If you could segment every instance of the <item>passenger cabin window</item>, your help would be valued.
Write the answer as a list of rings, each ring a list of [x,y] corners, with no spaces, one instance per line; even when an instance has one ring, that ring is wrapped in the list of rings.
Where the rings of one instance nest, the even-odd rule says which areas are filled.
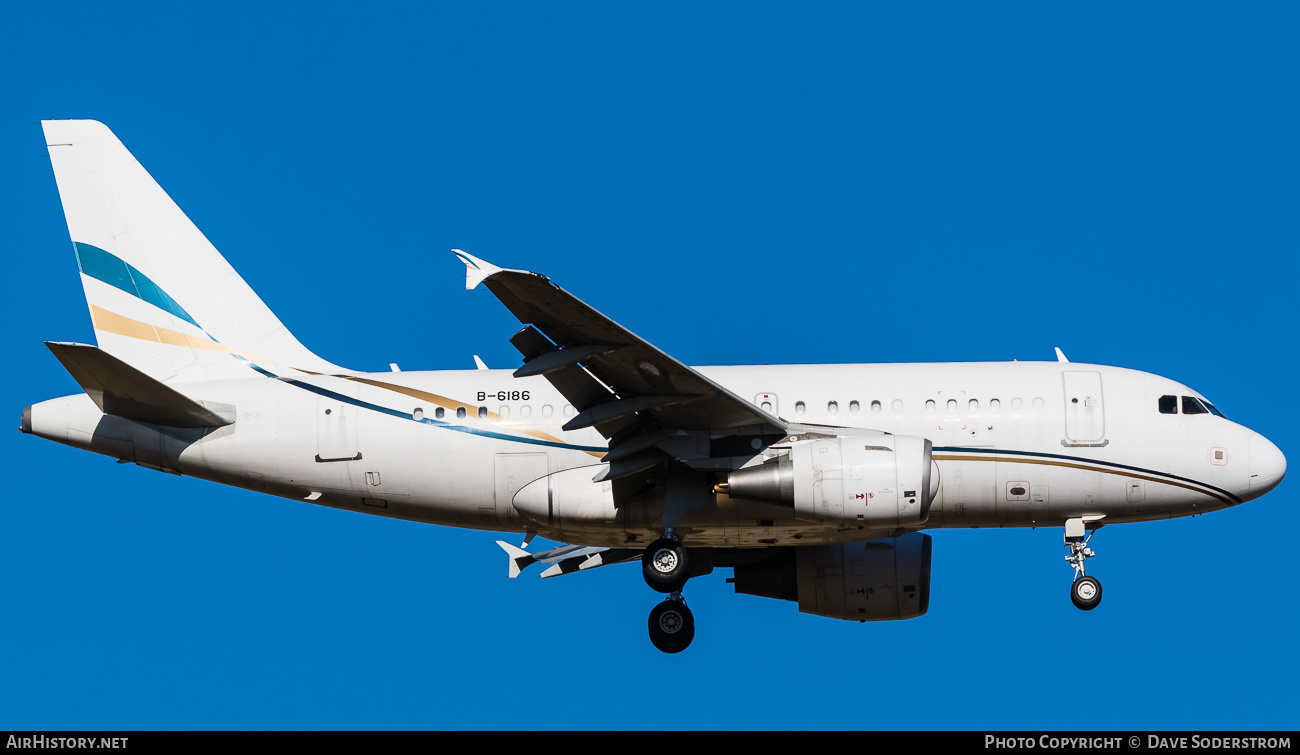
[[[438,407],[435,411],[435,417],[438,419],[443,419],[445,415],[445,411],[442,407]]]
[[[1209,413],[1203,404],[1199,400],[1194,397],[1182,396],[1182,413],[1186,415]]]
[[[1159,398],[1159,412],[1163,414],[1177,414],[1177,396],[1165,395]]]
[[[486,406],[480,406],[477,411],[477,415],[479,419],[487,419],[489,412]]]
[[[466,408],[462,406],[457,408],[456,413],[457,418],[464,419],[466,416]]]
[[[798,401],[795,406],[795,410],[797,414],[801,415],[805,413],[806,409],[805,403],[802,401]]]

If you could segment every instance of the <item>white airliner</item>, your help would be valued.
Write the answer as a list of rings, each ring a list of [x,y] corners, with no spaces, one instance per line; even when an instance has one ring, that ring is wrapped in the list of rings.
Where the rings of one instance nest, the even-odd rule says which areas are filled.
[[[325,362],[298,342],[106,127],[94,121],[48,121],[43,126],[98,345],[47,343],[85,393],[40,402],[22,411],[22,431],[149,468],[364,513],[445,525],[525,534],[522,547],[503,542],[510,576],[539,561],[545,577],[639,559],[647,584],[668,596],[649,615],[650,640],[663,652],[681,652],[694,637],[694,621],[681,596],[686,581],[721,567],[733,568],[735,591],[797,602],[800,611],[845,620],[872,621],[914,618],[928,611],[932,528],[1053,526],[1064,528],[1075,605],[1087,611],[1099,605],[1102,586],[1084,571],[1090,534],[1102,525],[1203,514],[1257,498],[1277,486],[1287,470],[1284,455],[1263,436],[1229,420],[1198,392],[1164,377],[1121,368],[1068,362],[1058,349],[1056,362],[687,367],[535,273],[503,269],[456,250],[467,269],[467,289],[484,284],[524,325],[511,339],[524,361],[516,370],[361,373]],[[535,534],[570,545],[532,554],[525,550]]]

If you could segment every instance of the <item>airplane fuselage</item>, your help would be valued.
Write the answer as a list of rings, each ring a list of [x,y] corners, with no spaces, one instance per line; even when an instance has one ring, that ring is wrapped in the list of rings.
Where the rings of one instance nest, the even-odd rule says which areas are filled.
[[[513,378],[509,370],[366,373],[330,376],[270,368],[241,379],[176,385],[183,393],[236,407],[236,423],[216,429],[167,429],[103,414],[85,393],[36,404],[24,421],[27,430],[53,440],[154,468],[317,504],[415,521],[491,530],[530,531],[564,542],[609,546],[646,541],[662,530],[662,501],[558,517],[522,513],[511,504],[516,492],[533,480],[583,466],[597,472],[607,443],[594,429],[562,430],[575,411],[544,378]],[[1071,517],[1104,517],[1104,523],[1145,521],[1207,513],[1257,497],[1277,485],[1269,461],[1282,455],[1264,437],[1219,415],[1182,413],[1183,396],[1203,400],[1187,387],[1159,376],[1127,369],[1067,362],[726,366],[697,368],[704,375],[778,416],[801,425],[867,429],[930,439],[940,481],[927,521],[911,528],[1059,526]],[[678,531],[690,546],[753,547],[858,541],[886,534],[857,526],[801,520],[788,507],[714,494],[708,506],[686,513]],[[1161,397],[1176,397],[1174,413],[1161,413]],[[737,457],[735,466],[763,461]],[[763,454],[781,453],[780,443]]]

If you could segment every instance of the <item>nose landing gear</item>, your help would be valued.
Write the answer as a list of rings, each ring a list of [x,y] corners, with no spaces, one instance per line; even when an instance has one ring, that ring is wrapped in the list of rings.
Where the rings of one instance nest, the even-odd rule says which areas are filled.
[[[1087,545],[1092,535],[1086,532],[1085,522],[1100,517],[1070,518],[1065,523],[1064,543],[1071,553],[1064,559],[1074,567],[1075,579],[1071,587],[1071,600],[1076,607],[1085,611],[1095,609],[1102,599],[1102,588],[1100,582],[1094,577],[1086,576],[1084,563],[1087,559],[1096,555]]]

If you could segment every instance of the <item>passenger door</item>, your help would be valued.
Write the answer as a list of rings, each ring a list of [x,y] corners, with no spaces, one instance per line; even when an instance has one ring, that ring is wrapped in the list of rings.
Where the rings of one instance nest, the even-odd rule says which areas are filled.
[[[1082,446],[1097,446],[1106,444],[1101,373],[1093,371],[1063,371],[1065,410],[1065,445]]]

